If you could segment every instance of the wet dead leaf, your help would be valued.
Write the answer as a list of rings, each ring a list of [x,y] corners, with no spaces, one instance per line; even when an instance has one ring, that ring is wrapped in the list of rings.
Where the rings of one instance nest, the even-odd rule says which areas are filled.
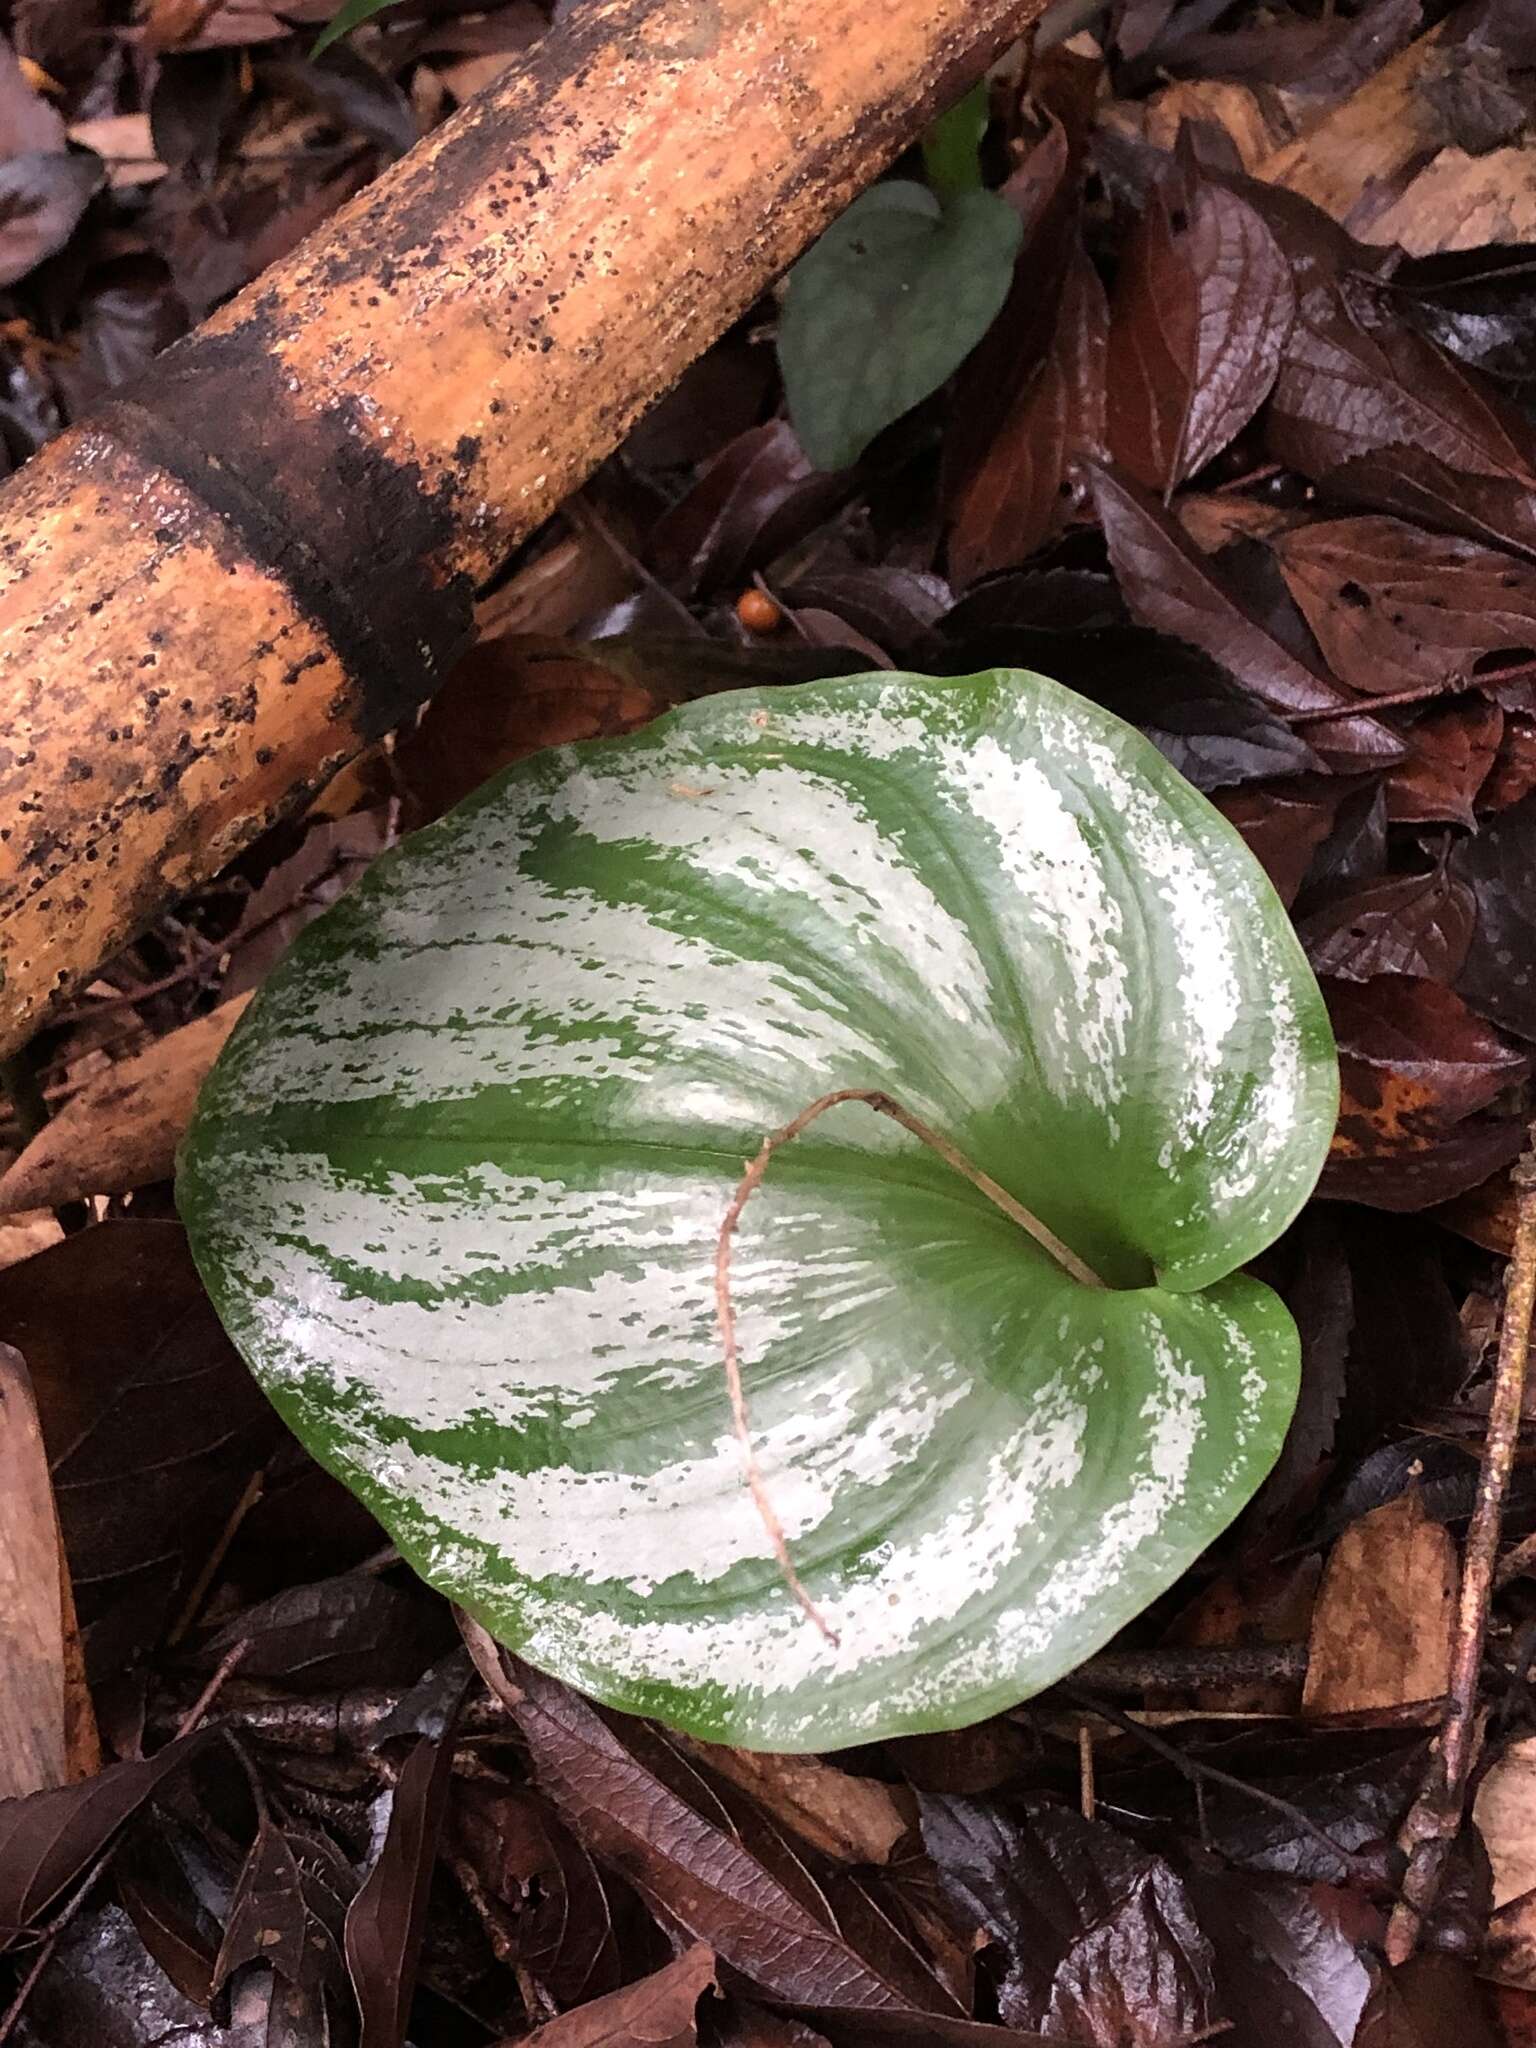
[[[1194,163],[1181,158],[1157,185],[1122,257],[1111,313],[1104,375],[1107,382],[1106,438],[1113,458],[1145,487],[1165,494],[1209,462],[1247,425],[1273,385],[1295,306],[1289,266],[1263,218],[1237,193],[1204,177]]]
[[[1341,1098],[1339,1121],[1322,1182],[1323,1193],[1398,1212],[1422,1209],[1464,1193],[1517,1156],[1525,1127],[1517,1115],[1481,1114],[1492,1109],[1506,1088],[1526,1077],[1530,1064],[1473,1014],[1453,991],[1434,982],[1402,976],[1382,976],[1361,984],[1334,979],[1324,983],[1340,1054]]]

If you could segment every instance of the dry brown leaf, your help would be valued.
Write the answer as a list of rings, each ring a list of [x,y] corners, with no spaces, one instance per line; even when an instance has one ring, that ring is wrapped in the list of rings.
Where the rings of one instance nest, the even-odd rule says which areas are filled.
[[[1536,1891],[1536,1736],[1514,1742],[1488,1771],[1478,1788],[1473,1807],[1474,1819],[1484,1841],[1491,1864],[1494,1907],[1503,1907],[1527,1892]]]
[[[77,122],[68,129],[69,141],[96,152],[107,165],[109,186],[115,191],[151,184],[168,174],[154,146],[148,112],[105,115]]]
[[[1392,188],[1406,169],[1445,142],[1443,119],[1424,90],[1426,80],[1441,73],[1447,24],[1441,24],[1413,42],[1310,128],[1254,166],[1255,175],[1305,196],[1342,221],[1372,186]]]
[[[61,1241],[65,1234],[52,1208],[37,1208],[0,1220],[0,1270],[16,1264]]]
[[[915,1812],[905,1812],[895,1791],[875,1780],[850,1774],[812,1756],[752,1752],[690,1740],[685,1745],[718,1775],[744,1791],[801,1840],[840,1863],[884,1865],[915,1820]]]
[[[1372,244],[1397,245],[1415,258],[1487,245],[1521,243],[1536,239],[1536,144],[1508,145],[1476,157],[1457,147],[1443,149],[1380,214],[1354,225],[1361,239]]]
[[[61,1548],[48,1465],[28,1372],[20,1352],[0,1343],[0,1799],[22,1797],[66,1782],[64,1642]]]
[[[1252,171],[1294,138],[1295,127],[1278,92],[1257,89],[1233,80],[1194,78],[1174,81],[1144,101],[1110,102],[1099,115],[1099,125],[1171,152],[1184,121],[1204,122],[1218,127],[1230,138],[1245,170]]]
[[[1302,1711],[1309,1716],[1342,1714],[1440,1700],[1448,1686],[1458,1569],[1455,1543],[1443,1526],[1428,1519],[1416,1488],[1357,1520],[1339,1539],[1328,1561],[1313,1616]]]
[[[190,1119],[199,1088],[250,999],[248,992],[165,1036],[86,1086],[44,1127],[0,1178],[0,1215],[53,1206],[96,1193],[122,1192],[171,1176],[175,1152]]]
[[[1250,539],[1265,540],[1297,524],[1296,511],[1235,493],[1188,491],[1175,497],[1172,508],[1188,536],[1203,553],[1213,554],[1235,541]]]

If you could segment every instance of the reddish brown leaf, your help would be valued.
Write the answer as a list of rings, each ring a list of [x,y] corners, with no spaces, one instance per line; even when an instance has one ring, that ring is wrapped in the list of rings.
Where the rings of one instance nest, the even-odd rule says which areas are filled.
[[[9,158],[27,153],[60,153],[65,147],[65,121],[58,111],[28,82],[9,39],[0,39],[0,157]]]
[[[1320,1191],[1395,1212],[1423,1209],[1473,1188],[1517,1154],[1524,1136],[1519,1118],[1477,1118],[1512,1084],[1527,1076],[1530,1064],[1477,1018],[1451,990],[1429,980],[1384,975],[1369,982],[1329,981],[1324,986],[1339,1047],[1342,1098],[1339,1122]]]
[[[1296,305],[1288,265],[1272,233],[1258,213],[1237,193],[1202,176],[1192,161],[1178,161],[1155,188],[1121,259],[1110,318],[1107,357],[1107,440],[1114,459],[1145,487],[1166,494],[1218,454],[1252,418],[1273,385]]]
[[[1473,805],[1493,765],[1503,731],[1504,714],[1498,705],[1474,700],[1466,704],[1424,714],[1408,730],[1409,757],[1389,770],[1385,782],[1389,818],[1396,823],[1454,822],[1471,827],[1475,822]]]
[[[116,1832],[172,1774],[184,1767],[206,1738],[200,1732],[168,1746],[150,1759],[112,1764],[94,1778],[0,1803],[0,1949],[34,1924],[62,1892],[87,1869]]]
[[[1298,931],[1317,973],[1363,983],[1381,975],[1410,975],[1447,983],[1455,981],[1467,957],[1477,913],[1472,890],[1441,866],[1428,874],[1384,878],[1340,895],[1298,922]]]
[[[1451,852],[1450,872],[1475,895],[1477,916],[1471,943],[1455,985],[1478,1013],[1527,1040],[1536,1040],[1536,795],[1531,795],[1486,821],[1477,835],[1467,838]]]
[[[1390,450],[1417,450],[1450,475],[1490,480],[1504,492],[1530,492],[1534,484],[1532,430],[1517,409],[1471,371],[1444,354],[1407,325],[1386,294],[1368,278],[1346,273],[1304,288],[1266,419],[1266,441],[1276,458],[1318,480],[1348,462]]]
[[[1482,659],[1498,652],[1512,659],[1536,648],[1536,567],[1465,538],[1429,532],[1398,518],[1370,515],[1294,527],[1272,542],[1290,588],[1332,669],[1347,685],[1363,691],[1392,692],[1420,683],[1433,686],[1467,674]]]
[[[516,1956],[538,1984],[546,1988],[558,2006],[570,2008],[619,1988],[623,1973],[607,1880],[541,1794],[528,1787],[505,1787],[482,1780],[455,1783],[448,1824],[456,1870],[467,1871],[466,1887],[477,1902],[498,1952]]]
[[[771,2000],[846,2012],[910,2010],[907,2000],[848,1945],[804,1873],[792,1886],[782,1860],[774,1870],[746,1847],[721,1813],[704,1811],[642,1764],[631,1745],[640,1732],[608,1719],[571,1691],[529,1668],[519,1667],[525,1698],[516,1713],[540,1783],[596,1857],[628,1879],[658,1914],[696,1941],[708,1941],[722,1962]]]
[[[1308,873],[1314,854],[1329,836],[1347,789],[1339,784],[1330,785],[1319,777],[1307,777],[1288,782],[1221,792],[1217,806],[1241,834],[1287,906],[1294,902]]]
[[[1113,566],[1130,613],[1142,623],[1198,647],[1255,697],[1285,714],[1343,712],[1307,725],[1307,742],[1331,765],[1348,768],[1379,767],[1403,756],[1397,736],[1373,717],[1349,714],[1354,701],[1341,687],[1301,661],[1246,611],[1172,516],[1127,480],[1103,468],[1095,470],[1095,496]]]
[[[698,1943],[658,1972],[571,2011],[520,2040],[519,2048],[592,2048],[692,2048],[697,2039],[696,2011],[701,1997],[715,1986],[715,1959],[707,1945]],[[513,2048],[512,2042],[503,2042],[499,2048]]]
[[[1004,1970],[997,2002],[1004,2022],[1100,2048],[1118,2048],[1128,2040],[1143,2048],[1173,2048],[1217,2021],[1211,1952],[1176,1871],[1107,1826],[1056,1806],[973,1801],[924,1795],[920,1802],[924,1841],[954,1902],[1004,1953]]]
[[[0,285],[11,285],[64,246],[105,177],[101,161],[92,155],[30,152],[0,162]]]
[[[989,448],[955,496],[949,555],[952,572],[960,583],[1021,562],[1060,528],[1083,495],[1081,460],[1103,454],[1107,307],[1097,274],[1079,243],[1069,256],[1054,333],[1037,371],[1004,414]]]
[[[851,491],[847,478],[814,471],[788,422],[774,421],[738,436],[705,467],[691,489],[652,527],[648,558],[666,583],[681,596],[737,584],[753,569],[764,565],[819,524]]]
[[[1448,1955],[1422,1954],[1384,1976],[1361,2021],[1354,2048],[1452,2048],[1516,2048],[1495,2023],[1489,1989],[1478,1980],[1466,1962]]]
[[[463,1697],[462,1689],[442,1738],[422,1736],[403,1762],[393,1790],[384,1842],[373,1865],[346,1912],[343,1939],[345,1958],[362,2019],[361,2048],[403,2048],[427,1914],[429,1887],[448,1797],[458,1709]]]
[[[997,318],[959,372],[944,446],[943,499],[952,514],[1045,358],[1055,332],[1064,283],[1080,249],[1079,220],[1082,166],[1092,114],[1098,66],[1069,56],[1054,82],[1064,89],[1054,94],[1044,66],[1038,68],[1049,127],[1000,190],[1021,218],[1024,232],[1009,293]]]
[[[1508,808],[1536,789],[1536,719],[1522,713],[1506,711],[1498,753],[1478,795],[1477,808],[1480,812],[1492,812]]]

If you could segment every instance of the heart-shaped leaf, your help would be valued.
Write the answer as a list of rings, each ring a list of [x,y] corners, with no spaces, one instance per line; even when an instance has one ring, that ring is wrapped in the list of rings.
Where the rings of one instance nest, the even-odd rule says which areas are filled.
[[[945,204],[923,184],[893,179],[865,190],[791,271],[777,343],[791,418],[806,453],[820,469],[839,469],[855,461],[875,435],[939,387],[959,366],[998,314],[1008,289],[1023,230],[1019,216],[998,194],[982,190],[956,192]]]
[[[633,736],[535,755],[385,859],[300,941],[254,1002],[209,1083],[183,1158],[181,1200],[204,1275],[234,1337],[299,1437],[367,1501],[418,1569],[534,1662],[607,1701],[737,1745],[814,1749],[974,1720],[1060,1677],[1164,1589],[1246,1500],[1277,1453],[1294,1397],[1297,1339],[1279,1300],[1234,1270],[1285,1227],[1315,1182],[1333,1124],[1337,1079],[1325,1010],[1281,906],[1232,828],[1129,726],[1040,676],[1003,670],[957,681],[886,675],[699,700]],[[801,1612],[750,1492],[727,1396],[714,1267],[723,1220],[762,1137],[837,1088],[886,1090],[1063,1240],[1108,1286],[1086,1286],[926,1144],[856,1102],[834,1108],[780,1153],[739,1217],[728,1272],[757,1462],[798,1573],[837,1640]]]

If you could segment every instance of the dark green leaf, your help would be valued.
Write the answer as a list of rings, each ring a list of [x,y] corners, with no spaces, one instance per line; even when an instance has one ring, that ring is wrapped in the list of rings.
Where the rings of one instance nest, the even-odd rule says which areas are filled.
[[[935,390],[955,371],[992,322],[1005,298],[1022,232],[1017,213],[990,191],[961,192],[946,206],[922,184],[891,180],[868,189],[824,234],[792,271],[779,332],[779,351],[792,421],[808,455],[820,469],[839,469],[855,461],[875,435]]]

